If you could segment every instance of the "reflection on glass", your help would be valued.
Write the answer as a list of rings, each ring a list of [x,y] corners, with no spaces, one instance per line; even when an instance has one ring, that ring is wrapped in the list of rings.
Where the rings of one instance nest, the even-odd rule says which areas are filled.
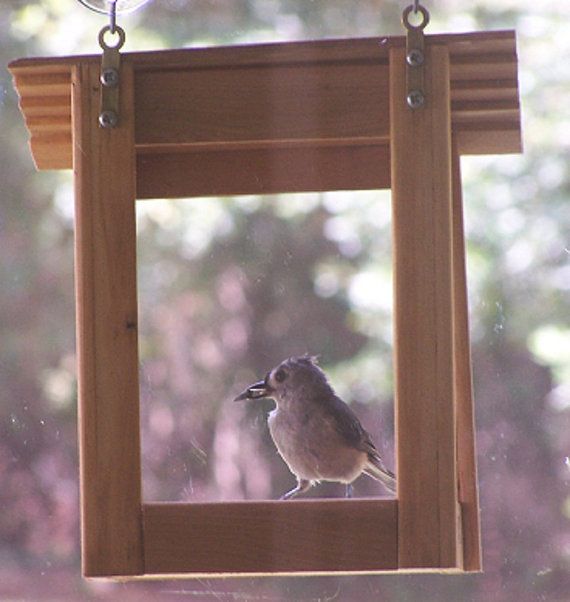
[[[135,11],[151,0],[79,0],[77,1],[94,11],[105,14],[110,14],[113,9],[113,4],[116,13],[126,13]]]

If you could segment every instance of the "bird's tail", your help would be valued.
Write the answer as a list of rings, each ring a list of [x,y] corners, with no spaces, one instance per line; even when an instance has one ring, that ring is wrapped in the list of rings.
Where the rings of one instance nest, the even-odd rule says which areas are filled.
[[[381,458],[376,454],[369,453],[368,458],[368,462],[364,470],[367,475],[382,483],[391,493],[396,493],[396,477],[384,464]]]

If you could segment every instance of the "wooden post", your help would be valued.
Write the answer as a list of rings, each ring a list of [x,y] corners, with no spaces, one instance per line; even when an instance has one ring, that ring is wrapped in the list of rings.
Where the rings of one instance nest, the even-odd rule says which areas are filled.
[[[475,427],[470,345],[464,232],[462,191],[461,183],[460,157],[454,140],[453,149],[453,276],[454,282],[453,295],[454,337],[454,382],[457,413],[457,450],[459,497],[461,503],[464,559],[464,571],[478,571],[482,570],[479,509],[475,441]]]
[[[133,73],[129,63],[124,63],[121,70],[121,111],[119,128],[103,129],[98,126],[99,102],[99,64],[91,62],[77,65],[72,71],[73,149],[76,201],[76,226],[75,263],[79,381],[79,438],[81,473],[82,570],[86,576],[130,575],[143,573],[142,525],[137,328],[135,197],[135,174]]]
[[[456,424],[454,402],[453,351],[451,167],[451,126],[449,52],[447,47],[428,43],[426,50],[425,81],[426,104],[422,109],[412,110],[406,104],[406,64],[404,48],[392,48],[390,54],[390,86],[392,193],[394,240],[395,298],[396,428],[399,516],[399,568],[462,568],[461,534],[456,471]]]

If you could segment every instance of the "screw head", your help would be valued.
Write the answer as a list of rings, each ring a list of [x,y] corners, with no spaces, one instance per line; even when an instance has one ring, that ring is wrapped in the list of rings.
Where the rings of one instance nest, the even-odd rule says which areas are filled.
[[[425,96],[423,92],[419,90],[414,90],[409,92],[406,99],[408,106],[412,109],[418,109],[422,107],[425,103]]]
[[[421,50],[417,49],[411,49],[406,56],[406,61],[410,67],[418,67],[423,64],[425,59],[424,54]]]
[[[116,68],[107,68],[102,71],[100,76],[100,80],[102,85],[106,87],[112,88],[116,87],[119,83],[119,74]]]
[[[98,120],[101,127],[106,128],[115,128],[118,123],[118,115],[113,111],[107,110],[102,112],[99,116]]]

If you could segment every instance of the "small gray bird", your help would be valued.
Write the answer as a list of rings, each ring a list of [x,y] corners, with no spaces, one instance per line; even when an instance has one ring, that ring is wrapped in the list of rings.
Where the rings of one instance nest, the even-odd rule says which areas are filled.
[[[263,380],[251,385],[236,397],[234,401],[270,398],[276,401],[276,408],[269,414],[268,423],[270,432],[279,453],[297,479],[297,486],[282,496],[283,500],[293,498],[321,481],[340,482],[346,484],[346,496],[352,497],[352,482],[363,473],[379,481],[391,492],[395,492],[395,476],[384,464],[370,437],[350,407],[337,396],[317,362],[317,358],[307,355],[299,357],[291,357],[269,371]]]

